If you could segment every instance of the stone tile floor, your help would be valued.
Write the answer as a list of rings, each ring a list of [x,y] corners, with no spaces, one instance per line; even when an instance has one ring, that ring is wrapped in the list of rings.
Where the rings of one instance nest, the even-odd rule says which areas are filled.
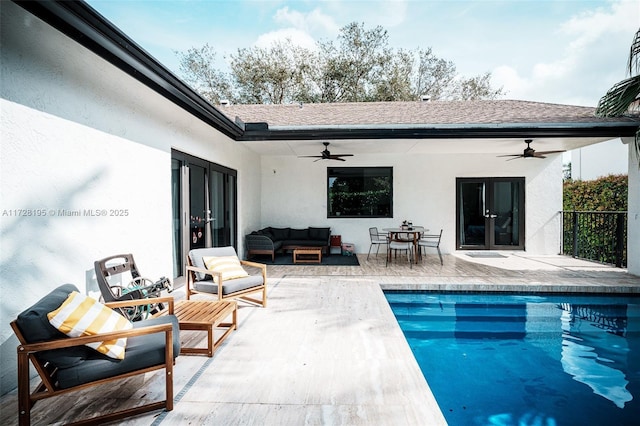
[[[400,259],[387,266],[383,256],[358,255],[361,266],[331,267],[314,265],[268,266],[269,300],[266,309],[239,304],[239,329],[230,335],[212,358],[201,356],[180,356],[176,362],[174,382],[175,408],[170,412],[155,412],[119,423],[133,425],[177,425],[200,424],[250,425],[437,425],[446,423],[384,298],[382,289],[470,290],[489,291],[563,291],[640,293],[640,277],[632,276],[623,270],[560,256],[527,256],[521,252],[502,252],[505,257],[477,258],[459,252],[445,256],[443,267],[436,256],[430,255],[412,268]],[[37,403],[32,412],[33,424],[59,424],[116,407],[131,406],[162,395],[162,373],[122,381],[120,386],[107,385]],[[17,424],[16,391],[0,398],[0,425]],[[202,340],[203,334],[184,332],[180,336],[191,344]],[[184,292],[176,281],[175,298],[184,298]]]

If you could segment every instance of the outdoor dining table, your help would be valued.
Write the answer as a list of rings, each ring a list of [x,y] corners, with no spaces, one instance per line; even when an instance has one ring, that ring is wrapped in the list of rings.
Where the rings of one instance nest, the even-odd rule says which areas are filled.
[[[404,228],[400,227],[392,228],[383,228],[383,232],[384,231],[389,233],[389,241],[399,240],[403,240],[398,237],[398,234],[407,234],[408,237],[413,239],[415,258],[417,259],[418,242],[422,234],[428,230],[421,226],[413,226],[410,228]],[[390,252],[389,250],[388,256],[390,256]]]

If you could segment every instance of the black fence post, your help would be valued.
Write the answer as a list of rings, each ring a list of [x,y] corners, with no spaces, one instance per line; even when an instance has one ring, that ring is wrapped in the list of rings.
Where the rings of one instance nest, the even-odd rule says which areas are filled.
[[[615,253],[615,261],[616,267],[623,267],[624,238],[624,234],[625,222],[624,224],[625,213],[616,213],[616,227],[615,236],[616,240]]]
[[[578,257],[578,215],[575,209],[572,213],[573,233],[573,257],[576,258]]]

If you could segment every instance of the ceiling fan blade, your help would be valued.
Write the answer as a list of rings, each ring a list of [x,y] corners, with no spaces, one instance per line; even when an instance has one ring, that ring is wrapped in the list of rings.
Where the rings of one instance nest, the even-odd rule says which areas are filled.
[[[507,155],[499,155],[496,157],[523,157],[523,155],[521,154],[511,154]]]
[[[520,158],[526,158],[522,155],[511,155],[513,156],[510,156],[514,158],[510,158],[505,161],[510,161]]]
[[[353,154],[332,154],[331,157],[348,157],[353,156]]]
[[[562,153],[567,151],[565,150],[554,150],[552,151],[536,151],[536,154],[545,154]]]

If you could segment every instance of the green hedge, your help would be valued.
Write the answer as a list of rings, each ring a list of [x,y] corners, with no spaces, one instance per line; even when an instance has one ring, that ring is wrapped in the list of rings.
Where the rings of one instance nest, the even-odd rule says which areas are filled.
[[[610,175],[591,181],[579,181],[568,180],[564,182],[563,203],[563,253],[587,259],[619,266],[626,266],[626,240],[627,182],[627,175]],[[574,251],[574,226],[577,226],[576,247]],[[603,212],[625,212],[620,214]],[[578,212],[574,217],[573,211]]]
[[[565,180],[563,188],[563,210],[568,211],[627,211],[628,178],[627,175],[610,175],[594,180],[587,181],[577,180]]]

